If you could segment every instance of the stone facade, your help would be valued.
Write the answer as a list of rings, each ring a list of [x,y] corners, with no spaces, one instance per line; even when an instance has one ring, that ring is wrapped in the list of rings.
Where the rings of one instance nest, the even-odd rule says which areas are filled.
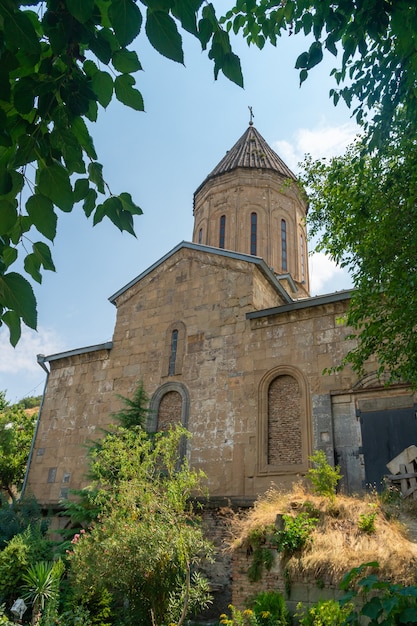
[[[377,364],[368,363],[368,374],[362,381],[348,368],[330,375],[321,373],[338,365],[351,344],[343,319],[350,296],[349,291],[310,298],[304,222],[307,206],[291,172],[254,129],[250,128],[200,187],[194,197],[195,225],[192,244],[183,242],[110,298],[118,312],[112,342],[37,359],[49,372],[25,485],[46,508],[54,507],[73,490],[86,485],[85,443],[101,435],[101,428],[109,424],[112,414],[121,408],[119,396],[131,397],[139,381],[143,381],[154,414],[147,427],[153,432],[180,421],[192,433],[184,451],[193,466],[206,472],[209,496],[231,506],[249,505],[273,484],[283,489],[301,478],[308,469],[308,458],[315,449],[324,449],[330,463],[341,463],[344,488],[356,493],[364,487],[374,462],[372,443],[368,424],[376,423],[378,436],[383,436],[385,423],[394,423],[399,410],[410,423],[410,442],[417,444],[414,414],[415,398],[404,384],[388,389],[380,385],[373,374]],[[219,575],[222,599],[230,594],[225,571]],[[378,453],[389,456],[398,444],[386,441]]]

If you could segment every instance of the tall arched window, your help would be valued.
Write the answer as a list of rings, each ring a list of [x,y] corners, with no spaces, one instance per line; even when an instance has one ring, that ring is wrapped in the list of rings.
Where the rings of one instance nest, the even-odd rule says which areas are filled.
[[[202,238],[203,232],[202,228],[199,229],[198,238],[198,243],[201,244],[202,242]]]
[[[298,382],[294,377],[287,375],[281,375],[271,381],[268,391],[267,461],[268,465],[280,466],[284,465],[288,466],[301,464],[303,460],[302,449],[302,418],[301,396]]]
[[[171,347],[169,365],[169,375],[171,376],[175,374],[175,367],[177,351],[178,337],[178,330],[176,329],[172,331],[171,340]]]
[[[252,212],[251,215],[250,248],[250,254],[252,255],[256,255],[257,253],[257,214],[254,212]]]
[[[288,366],[279,366],[266,373],[261,382],[259,388],[258,452],[258,470],[261,475],[271,475],[303,473],[308,469],[308,455],[311,449],[311,431],[310,412],[306,382],[302,374],[296,368]]]
[[[226,216],[224,215],[223,214],[220,218],[219,242],[219,248],[223,248],[224,250],[225,244],[225,236]]]
[[[283,218],[281,221],[281,261],[282,271],[287,271],[287,229],[286,222]]]
[[[305,282],[306,277],[305,258],[305,252],[304,239],[302,234],[300,234],[300,256],[301,274],[301,278],[302,282]]]

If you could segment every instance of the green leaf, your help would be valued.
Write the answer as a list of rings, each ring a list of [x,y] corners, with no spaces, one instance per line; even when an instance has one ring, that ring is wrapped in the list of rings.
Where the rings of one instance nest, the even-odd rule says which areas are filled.
[[[108,16],[110,20],[116,36],[121,46],[123,47],[129,44],[136,38],[140,31],[142,22],[142,15],[136,3],[132,0],[112,0],[108,12]]]
[[[17,273],[11,272],[0,277],[0,299],[2,306],[16,312],[16,314],[22,318],[26,325],[33,329],[36,329],[37,320],[36,301],[31,285],[24,277]]]
[[[125,49],[122,49],[117,51],[113,54],[112,61],[114,68],[118,71],[122,73],[131,73],[142,69],[141,65],[136,52]]]
[[[12,190],[13,186],[13,182],[11,174],[6,168],[2,167],[0,167],[0,195],[6,195]]]
[[[182,40],[174,20],[170,15],[164,11],[151,11],[148,7],[146,22],[146,33],[150,43],[160,54],[180,63],[184,63],[184,58],[182,46]]]
[[[123,206],[123,210],[130,212],[133,215],[139,215],[143,214],[143,212],[139,206],[138,206],[134,203],[130,194],[126,192],[123,192],[118,196]]]
[[[0,319],[9,327],[10,342],[13,347],[16,346],[21,336],[21,324],[19,315],[15,311],[7,310]]]
[[[206,18],[202,18],[199,22],[198,27],[198,37],[200,41],[203,50],[205,50],[210,39],[213,33],[213,26],[211,20]]]
[[[70,212],[73,206],[74,199],[68,172],[64,167],[57,163],[50,166],[44,167],[38,171],[38,186],[40,193],[48,198],[63,211]]]
[[[14,13],[8,13],[4,20],[4,27],[3,31],[5,40],[8,46],[12,50],[20,49],[26,51],[27,53],[39,56],[41,51],[40,42],[33,25],[31,21],[25,12],[20,10]]]
[[[52,201],[48,198],[40,194],[36,194],[29,197],[26,203],[26,209],[36,229],[42,234],[50,240],[53,241],[56,235],[57,225],[57,216],[54,210]]]
[[[105,109],[111,101],[113,93],[113,80],[111,76],[108,72],[102,71],[97,71],[94,75],[92,79],[92,88],[99,102]]]
[[[110,196],[110,198],[108,198],[101,204],[99,204],[94,214],[94,218],[93,222],[94,226],[100,222],[101,222],[104,217],[109,217],[115,225],[120,211],[124,209],[120,200],[114,196]]]
[[[93,12],[94,6],[94,0],[66,0],[66,4],[69,11],[79,22],[84,23],[91,17]]]
[[[42,276],[40,270],[40,261],[35,253],[30,253],[25,257],[24,264],[24,269],[36,282],[41,283],[42,281]]]
[[[19,113],[24,114],[30,113],[34,106],[35,98],[37,94],[36,91],[36,82],[30,77],[24,77],[16,82],[13,92],[13,103]]]
[[[115,93],[118,100],[124,104],[138,111],[144,111],[144,104],[142,96],[139,91],[133,88],[135,81],[133,77],[129,74],[123,74],[116,77],[114,85],[115,85]]]
[[[45,270],[55,271],[55,267],[54,265],[49,247],[43,242],[36,242],[33,246],[34,253],[36,254],[39,259]]]
[[[14,202],[1,198],[0,199],[0,233],[5,234],[9,232],[13,227],[16,223],[17,219],[16,201]]]
[[[323,58],[323,54],[321,42],[316,41],[311,44],[309,49],[308,56],[308,61],[307,68],[308,70],[312,68],[319,63],[320,63]]]
[[[96,184],[97,188],[100,193],[105,193],[104,182],[102,172],[103,166],[97,162],[93,162],[88,165],[88,172],[90,181]]]
[[[83,204],[83,209],[87,218],[90,217],[91,214],[95,208],[96,204],[97,197],[97,193],[95,189],[90,188],[85,198],[85,200]]]
[[[97,159],[97,155],[94,146],[93,141],[89,133],[86,125],[84,121],[81,117],[76,117],[73,121],[71,127],[74,134],[78,140],[80,144],[88,156],[92,159]]]
[[[75,181],[74,188],[74,202],[78,202],[85,199],[87,196],[89,189],[89,180],[84,178],[80,178]]]
[[[221,67],[224,75],[230,80],[239,86],[243,88],[243,76],[239,57],[233,53],[229,53],[224,55]]]

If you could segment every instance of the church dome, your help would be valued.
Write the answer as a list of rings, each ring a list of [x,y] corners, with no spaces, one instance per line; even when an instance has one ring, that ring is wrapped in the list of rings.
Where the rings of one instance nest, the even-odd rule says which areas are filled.
[[[197,194],[200,189],[210,180],[239,168],[254,168],[259,169],[272,170],[284,177],[295,181],[296,177],[290,169],[279,156],[268,144],[262,136],[251,123],[246,131],[212,171],[198,188],[195,193]]]
[[[251,122],[246,131],[209,174],[194,193],[194,219],[193,242],[262,258],[278,277],[288,277],[290,285],[297,285],[297,297],[309,296],[308,262],[305,221],[307,209],[306,199],[297,183],[296,176],[254,127]]]

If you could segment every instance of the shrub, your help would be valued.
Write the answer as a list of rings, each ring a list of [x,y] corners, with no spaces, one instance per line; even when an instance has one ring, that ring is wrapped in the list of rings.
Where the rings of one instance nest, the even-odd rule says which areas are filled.
[[[346,620],[352,609],[352,604],[347,604],[344,606],[340,606],[338,602],[334,600],[329,600],[325,601],[319,601],[313,605],[306,611],[300,602],[297,606],[297,611],[295,615],[299,621],[300,626],[340,626],[346,623]]]
[[[378,568],[378,562],[369,562],[352,569],[344,578],[341,584],[341,588],[346,591],[346,595],[339,601],[342,606],[349,604],[351,609],[347,619],[347,623],[354,624],[362,624],[365,618],[367,626],[377,626],[383,624],[389,625],[400,624],[411,626],[417,623],[417,586],[404,586],[381,580],[373,573],[365,577],[360,578],[365,568]],[[354,598],[358,605],[356,609],[352,607],[351,602]]]
[[[251,605],[252,608],[256,616],[258,625],[261,626],[287,626],[290,622],[290,616],[284,599],[281,593],[277,591],[266,591],[258,594]]]
[[[284,514],[282,517],[284,524],[283,528],[275,532],[274,540],[278,551],[283,553],[288,557],[302,550],[311,540],[311,534],[319,519],[310,517],[308,513],[302,512],[294,517]]]
[[[306,476],[309,479],[313,486],[313,490],[316,494],[325,496],[333,499],[335,495],[337,486],[342,477],[339,466],[333,467],[329,464],[323,451],[320,450],[315,452],[309,459],[314,465],[314,467],[309,469]]]
[[[368,534],[372,534],[376,532],[375,520],[378,512],[374,511],[367,513],[363,513],[359,515],[358,526],[359,530]]]

